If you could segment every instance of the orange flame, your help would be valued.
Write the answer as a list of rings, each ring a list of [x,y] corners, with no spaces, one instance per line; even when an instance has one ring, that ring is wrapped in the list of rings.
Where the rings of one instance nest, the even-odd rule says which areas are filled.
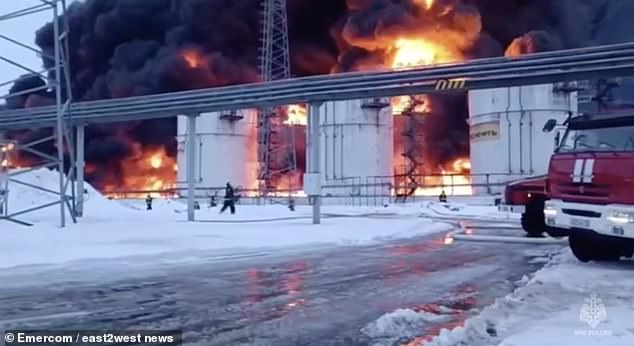
[[[13,169],[18,169],[34,167],[37,163],[34,159],[26,157],[20,154],[15,143],[13,142],[9,142],[4,144],[0,144],[0,170],[5,171]]]
[[[123,181],[116,184],[107,185],[103,189],[105,195],[112,198],[142,198],[148,195],[156,198],[166,195],[164,191],[175,187],[177,165],[175,159],[167,155],[167,153],[164,148],[144,150],[138,144],[134,146],[134,154],[124,160],[121,164],[123,170],[122,175]]]
[[[399,37],[394,40],[388,52],[391,58],[389,66],[394,69],[400,69],[438,64],[464,60],[464,56],[460,52],[459,47],[453,47],[450,42],[439,41],[439,37],[420,37]],[[469,176],[464,174],[469,172],[470,166],[468,159],[458,159],[451,163],[448,168],[441,168],[439,177],[426,177],[423,183],[427,185],[434,185],[435,187],[417,189],[415,194],[425,196],[437,196],[444,190],[446,194],[455,195],[468,195],[472,194]],[[432,111],[432,105],[429,98],[425,95],[396,97],[392,99],[393,115],[401,115],[408,107],[413,106],[413,111],[422,114],[426,114]],[[431,10],[435,3],[433,0],[417,0],[416,4],[420,6],[425,10]]]
[[[426,185],[432,185],[432,187],[423,188],[419,188],[415,191],[415,195],[420,196],[439,196],[443,191],[448,195],[472,195],[473,191],[469,174],[471,168],[471,164],[469,160],[465,158],[459,158],[451,163],[449,169],[442,168],[439,176],[435,177],[426,177],[425,181]]]
[[[423,7],[425,10],[429,10],[433,7],[434,3],[434,0],[415,0],[415,4],[416,4]]]
[[[10,152],[12,151],[14,147],[13,143],[3,144],[0,143],[0,169],[1,171],[5,171],[9,169],[10,162],[9,159]]]
[[[422,39],[417,39],[399,38],[394,42],[393,47],[394,52],[391,65],[392,68],[402,68],[429,65],[447,60],[449,56],[446,49],[441,45],[426,41]]]
[[[411,68],[411,67],[424,66],[461,60],[463,57],[440,43],[418,38],[404,38],[402,37],[395,40],[390,50],[392,54],[390,67],[394,69]],[[412,101],[409,96],[394,97],[392,102],[393,110],[393,114],[398,115],[404,111]],[[416,112],[427,113],[431,111],[428,97],[421,95],[416,97],[422,102],[414,108]],[[433,5],[433,1],[426,1],[424,5],[430,7]]]
[[[193,69],[201,66],[203,58],[202,58],[201,54],[197,51],[192,50],[188,50],[183,52],[182,55],[183,58],[189,67]]]
[[[287,118],[284,122],[284,124],[289,125],[307,125],[307,108],[303,105],[289,105],[286,110],[287,114]]]

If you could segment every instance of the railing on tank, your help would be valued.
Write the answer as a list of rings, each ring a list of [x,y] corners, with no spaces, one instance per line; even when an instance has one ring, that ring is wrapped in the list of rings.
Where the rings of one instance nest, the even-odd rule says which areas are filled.
[[[391,99],[388,97],[377,97],[379,98],[375,98],[363,99],[361,102],[361,107],[364,108],[370,108],[381,109],[387,107],[391,105]]]
[[[246,189],[239,186],[234,186],[235,192],[238,197],[237,204],[282,204],[287,205],[291,199],[295,200],[304,198],[305,194],[301,190],[295,189],[279,189],[270,193],[265,197],[260,195],[260,190],[256,189]],[[186,198],[188,189],[185,187],[175,187],[171,188],[147,190],[113,190],[105,192],[106,197],[113,199],[143,199],[149,196],[154,198],[177,199],[182,199]],[[196,200],[210,206],[214,204],[222,204],[224,197],[225,187],[199,187],[194,188],[194,195]]]
[[[231,122],[235,122],[236,121],[241,120],[245,117],[238,111],[236,110],[232,110],[230,111],[221,111],[220,114],[219,118],[223,120],[227,120]]]
[[[345,178],[328,179],[322,186],[322,198],[330,202],[333,201],[343,201],[343,203],[339,203],[337,204],[352,205],[359,205],[358,201],[359,197],[365,192],[361,190],[363,186],[361,177],[347,177]]]
[[[449,174],[432,174],[415,176],[416,184],[394,184],[395,176],[390,176],[354,177],[329,180],[322,187],[322,199],[325,204],[340,204],[356,206],[379,206],[393,203],[406,202],[413,202],[437,197],[443,190],[447,196],[460,196],[481,195],[496,196],[502,194],[505,186],[511,181],[531,177],[531,175],[516,173],[485,173],[471,175]],[[308,203],[306,196],[300,189],[281,189],[274,191],[265,197],[260,196],[258,189],[246,189],[236,186],[236,193],[240,195],[239,204],[288,204],[291,199],[298,204],[304,204]],[[171,188],[159,190],[139,190],[113,191],[105,194],[111,198],[124,199],[144,198],[148,195],[155,197],[180,199],[186,196],[187,188]],[[211,205],[213,200],[220,205],[224,197],[224,187],[195,187],[195,199]],[[399,190],[412,189],[418,191],[404,200],[394,193]]]

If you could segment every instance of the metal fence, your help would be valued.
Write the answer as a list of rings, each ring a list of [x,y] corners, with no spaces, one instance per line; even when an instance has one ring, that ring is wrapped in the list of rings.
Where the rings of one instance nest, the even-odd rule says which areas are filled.
[[[432,174],[414,176],[416,183],[402,184],[394,184],[398,179],[394,176],[351,177],[326,181],[322,187],[322,200],[324,204],[333,204],[355,206],[377,206],[396,203],[414,202],[438,196],[442,190],[448,196],[494,196],[502,194],[505,187],[509,182],[530,177],[532,175],[507,173],[487,173],[469,175],[451,174]],[[235,191],[240,196],[238,204],[288,204],[291,200],[296,204],[309,204],[308,199],[301,190],[281,189],[273,192],[266,196],[260,196],[258,189],[245,189],[238,186]],[[139,198],[152,195],[178,199],[186,195],[187,188],[173,188],[161,190],[112,191],[109,195],[114,198],[129,199]],[[208,204],[221,203],[224,196],[224,187],[199,187],[195,187],[195,198]],[[405,196],[396,192],[411,189],[416,190],[414,194]]]

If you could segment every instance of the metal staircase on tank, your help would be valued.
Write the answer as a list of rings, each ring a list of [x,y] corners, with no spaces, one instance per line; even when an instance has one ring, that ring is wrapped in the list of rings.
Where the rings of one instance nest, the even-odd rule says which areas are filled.
[[[265,109],[264,116],[259,117],[259,124],[258,139],[260,168],[259,177],[260,182],[259,191],[261,197],[265,197],[277,189],[277,185],[284,177],[289,175],[297,169],[296,161],[295,142],[295,138],[293,128],[283,123],[284,119],[279,108]]]
[[[428,114],[418,110],[420,106],[424,105],[425,101],[420,99],[415,96],[410,96],[407,105],[403,110],[400,116],[407,117],[404,131],[400,134],[407,139],[405,145],[402,155],[406,160],[402,173],[395,175],[396,197],[396,202],[400,202],[404,203],[415,194],[416,190],[422,184],[419,179],[422,175],[420,174],[423,163],[422,159],[423,155],[419,148],[423,141],[424,137],[421,130],[424,118]]]
[[[258,113],[258,136],[259,186],[258,190],[260,197],[266,197],[276,189],[276,185],[285,175],[289,175],[297,169],[294,132],[292,126],[285,125],[283,117],[284,107],[260,109]],[[264,0],[262,4],[262,20],[260,61],[259,70],[263,81],[271,81],[291,78],[290,67],[286,0]]]

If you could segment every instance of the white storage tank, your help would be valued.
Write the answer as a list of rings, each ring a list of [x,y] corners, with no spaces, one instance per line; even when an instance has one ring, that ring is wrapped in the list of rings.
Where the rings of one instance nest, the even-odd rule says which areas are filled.
[[[253,110],[240,110],[242,111],[208,113],[204,113],[196,118],[196,170],[195,175],[197,188],[223,188],[227,182],[231,182],[234,187],[241,187],[247,189],[257,189],[257,135],[256,131],[257,119],[257,112]],[[186,197],[187,164],[186,160],[187,116],[178,116],[177,133],[178,152],[177,156],[178,172],[177,177],[181,195]],[[203,193],[197,193],[197,196],[205,197]],[[220,191],[218,196],[222,196],[224,192]]]
[[[320,147],[321,153],[322,193],[325,197],[323,203],[354,203],[371,195],[390,195],[389,177],[393,176],[393,122],[392,111],[389,98],[370,99],[329,102],[322,104],[320,111]]]
[[[577,93],[567,84],[548,84],[484,90],[469,91],[470,156],[472,180],[474,184],[486,184],[499,185],[488,187],[483,186],[474,188],[474,194],[502,193],[507,181],[538,175],[546,174],[550,157],[555,147],[555,135],[557,131],[546,133],[541,130],[549,119],[556,119],[559,124],[564,123],[570,112],[577,113]]]

